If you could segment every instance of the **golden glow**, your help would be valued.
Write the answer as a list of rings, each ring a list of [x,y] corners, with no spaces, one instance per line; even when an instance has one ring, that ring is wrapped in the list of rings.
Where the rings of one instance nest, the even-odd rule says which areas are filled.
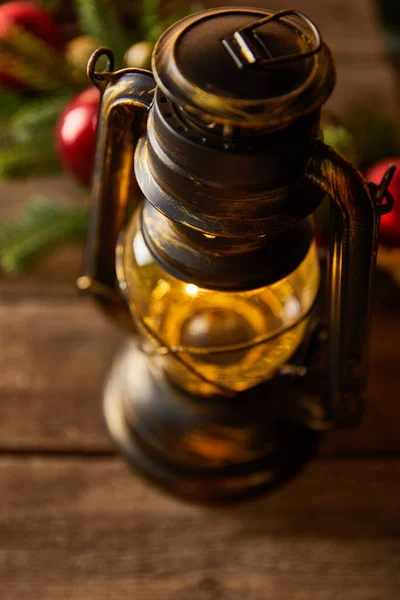
[[[196,296],[198,292],[198,288],[196,285],[192,284],[187,284],[185,287],[186,294],[190,296]]]
[[[151,294],[152,300],[156,301],[160,301],[170,290],[171,287],[169,283],[164,280],[160,280],[158,284],[154,289]]]
[[[129,228],[124,242],[123,271],[131,306],[140,333],[146,340],[145,348],[153,355],[156,364],[164,370],[170,379],[191,393],[209,395],[228,391],[237,392],[251,387],[273,376],[278,367],[289,360],[302,341],[307,321],[304,317],[310,309],[315,299],[319,284],[319,266],[315,244],[311,246],[307,255],[298,268],[285,278],[269,286],[245,292],[220,292],[204,288],[179,280],[168,273],[154,261],[150,260],[137,219],[135,228]]]

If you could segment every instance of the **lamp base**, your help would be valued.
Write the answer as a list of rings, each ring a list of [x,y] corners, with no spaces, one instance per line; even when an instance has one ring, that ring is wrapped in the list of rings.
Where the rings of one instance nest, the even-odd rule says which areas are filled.
[[[115,361],[105,388],[104,401],[104,412],[109,431],[123,455],[134,468],[149,481],[170,493],[192,502],[207,504],[224,504],[244,500],[276,489],[294,477],[315,454],[321,434],[289,421],[280,421],[276,410],[277,398],[268,399],[263,386],[249,392],[243,392],[232,398],[215,398],[195,397],[178,390],[159,373],[157,377],[149,371],[148,360],[134,344],[125,348]]]

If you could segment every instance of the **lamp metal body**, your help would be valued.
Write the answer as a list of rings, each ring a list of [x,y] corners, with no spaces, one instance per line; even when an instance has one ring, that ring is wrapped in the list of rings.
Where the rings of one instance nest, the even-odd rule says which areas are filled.
[[[99,304],[131,333],[131,341],[116,359],[105,389],[105,410],[109,428],[126,457],[146,477],[171,492],[192,501],[214,503],[234,501],[275,488],[293,476],[314,453],[322,431],[358,424],[362,414],[367,361],[370,302],[376,258],[380,215],[390,209],[390,170],[379,187],[371,185],[353,165],[322,142],[319,122],[321,107],[334,88],[335,72],[332,56],[315,25],[299,11],[232,8],[208,10],[185,18],[165,32],[153,50],[153,73],[132,68],[114,72],[112,52],[99,48],[89,61],[89,76],[102,91],[85,272],[78,286],[94,295]],[[319,266],[310,217],[327,194],[331,201],[331,231],[325,308],[318,302]],[[133,197],[133,171],[145,198],[139,203]],[[104,53],[108,58],[108,69],[97,73],[95,64]]]

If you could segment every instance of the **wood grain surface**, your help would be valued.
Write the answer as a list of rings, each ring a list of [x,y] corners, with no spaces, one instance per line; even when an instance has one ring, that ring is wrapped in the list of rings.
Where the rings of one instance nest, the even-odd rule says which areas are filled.
[[[116,453],[104,426],[101,410],[102,384],[113,355],[123,337],[95,308],[90,301],[77,296],[73,282],[79,271],[80,248],[66,250],[41,263],[27,278],[2,280],[0,288],[0,335],[2,363],[0,382],[0,598],[7,600],[37,599],[110,600],[128,597],[140,600],[233,600],[270,598],[274,600],[397,600],[400,593],[400,425],[399,384],[400,292],[383,273],[378,273],[374,311],[367,413],[359,429],[327,434],[320,453],[323,458],[313,462],[301,476],[274,496],[237,508],[214,511],[186,505],[147,487],[131,473]]]
[[[110,452],[114,451],[105,429],[101,413],[101,400],[103,383],[117,347],[123,340],[123,334],[98,312],[90,300],[78,296],[74,288],[75,278],[74,269],[56,270],[57,279],[52,281],[52,292],[38,294],[36,284],[49,270],[45,262],[32,273],[30,280],[20,280],[14,289],[10,280],[2,284],[0,298],[0,341],[3,352],[0,376],[0,451],[20,450]],[[321,448],[321,454],[337,455],[346,454],[355,455],[376,453],[389,454],[400,454],[400,354],[399,350],[400,330],[400,292],[383,272],[378,273],[374,307],[369,377],[366,412],[362,425],[356,429],[328,433]],[[78,266],[80,252],[78,248],[68,256],[75,257]],[[64,297],[59,290],[70,290]],[[53,257],[50,262],[57,263],[57,257]],[[66,260],[62,253],[60,261]]]
[[[0,460],[0,476],[3,498],[0,508],[0,550],[1,598],[8,600],[36,599],[115,600],[130,598],[138,600],[398,600],[400,587],[400,520],[398,499],[400,495],[400,464],[396,461],[333,461],[314,462],[301,477],[277,494],[266,499],[236,508],[209,510],[183,504],[150,489],[133,477],[119,459],[15,457]]]
[[[101,411],[102,385],[114,353],[124,336],[98,313],[90,301],[77,296],[74,282],[80,273],[81,249],[70,247],[49,258],[24,277],[8,279],[0,275],[0,600],[121,600],[375,600],[399,600],[400,591],[400,292],[383,273],[378,273],[373,319],[370,369],[366,415],[360,428],[326,434],[318,459],[309,465],[300,477],[273,496],[240,507],[212,510],[186,505],[149,488],[132,474],[115,451],[104,424]],[[371,1],[365,0],[295,0],[284,4],[279,0],[248,2],[277,9],[290,5],[314,18],[338,58],[338,87],[329,105],[335,110],[346,110],[356,99],[375,98],[379,105],[390,107],[394,84]],[[14,213],[29,196],[44,192],[62,202],[85,202],[85,194],[66,178],[51,178],[0,186],[0,219]]]

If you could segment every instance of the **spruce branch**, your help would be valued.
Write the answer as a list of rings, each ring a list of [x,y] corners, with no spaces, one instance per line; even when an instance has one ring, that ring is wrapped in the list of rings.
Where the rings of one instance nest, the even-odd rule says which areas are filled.
[[[142,34],[144,38],[154,44],[165,30],[171,25],[196,10],[201,10],[202,6],[198,3],[194,2],[189,2],[185,0],[155,0],[141,0],[141,15],[140,19]]]
[[[14,138],[8,125],[8,124],[0,120],[0,152],[5,149],[9,148],[14,142]]]
[[[2,70],[18,79],[31,89],[38,91],[50,92],[75,89],[76,85],[74,75],[63,57],[39,38],[20,27],[14,26],[5,38],[0,38],[0,66]]]
[[[31,200],[14,219],[6,222],[0,222],[0,262],[3,270],[10,274],[19,274],[36,263],[41,259],[66,244],[76,242],[84,239],[86,232],[87,211],[86,207],[54,204],[48,197],[39,196]]]
[[[9,118],[18,110],[23,107],[26,103],[26,96],[18,93],[12,92],[0,86],[0,122]]]
[[[350,111],[343,123],[344,127],[348,130],[355,140],[356,144],[358,159],[357,164],[362,170],[382,159],[392,156],[398,156],[400,153],[400,127],[397,119],[388,113],[372,104],[359,104]]]
[[[52,128],[47,131],[43,131],[34,138],[24,143],[17,143],[0,151],[0,178],[20,178],[58,172],[60,171],[60,165],[56,157],[53,140],[53,133]]]
[[[160,22],[160,0],[141,0],[141,12],[140,21],[143,38],[151,42],[155,43],[162,32],[163,28]]]
[[[20,94],[14,93],[0,87],[0,150],[9,147],[14,141],[10,126],[10,119],[14,113],[22,107],[27,100]]]
[[[62,0],[36,0],[36,4],[37,3],[43,8],[50,12],[56,12],[60,10],[62,6]]]
[[[120,21],[117,10],[112,0],[75,0],[77,15],[83,33],[93,36],[100,44],[112,48],[115,58],[116,68],[121,68],[124,54],[129,45],[126,33]]]
[[[12,135],[17,142],[25,143],[38,138],[35,136],[40,136],[44,129],[48,130],[53,129],[60,114],[71,97],[70,95],[63,95],[61,96],[55,96],[45,97],[25,102],[25,105],[15,112],[10,119],[10,127]]]

